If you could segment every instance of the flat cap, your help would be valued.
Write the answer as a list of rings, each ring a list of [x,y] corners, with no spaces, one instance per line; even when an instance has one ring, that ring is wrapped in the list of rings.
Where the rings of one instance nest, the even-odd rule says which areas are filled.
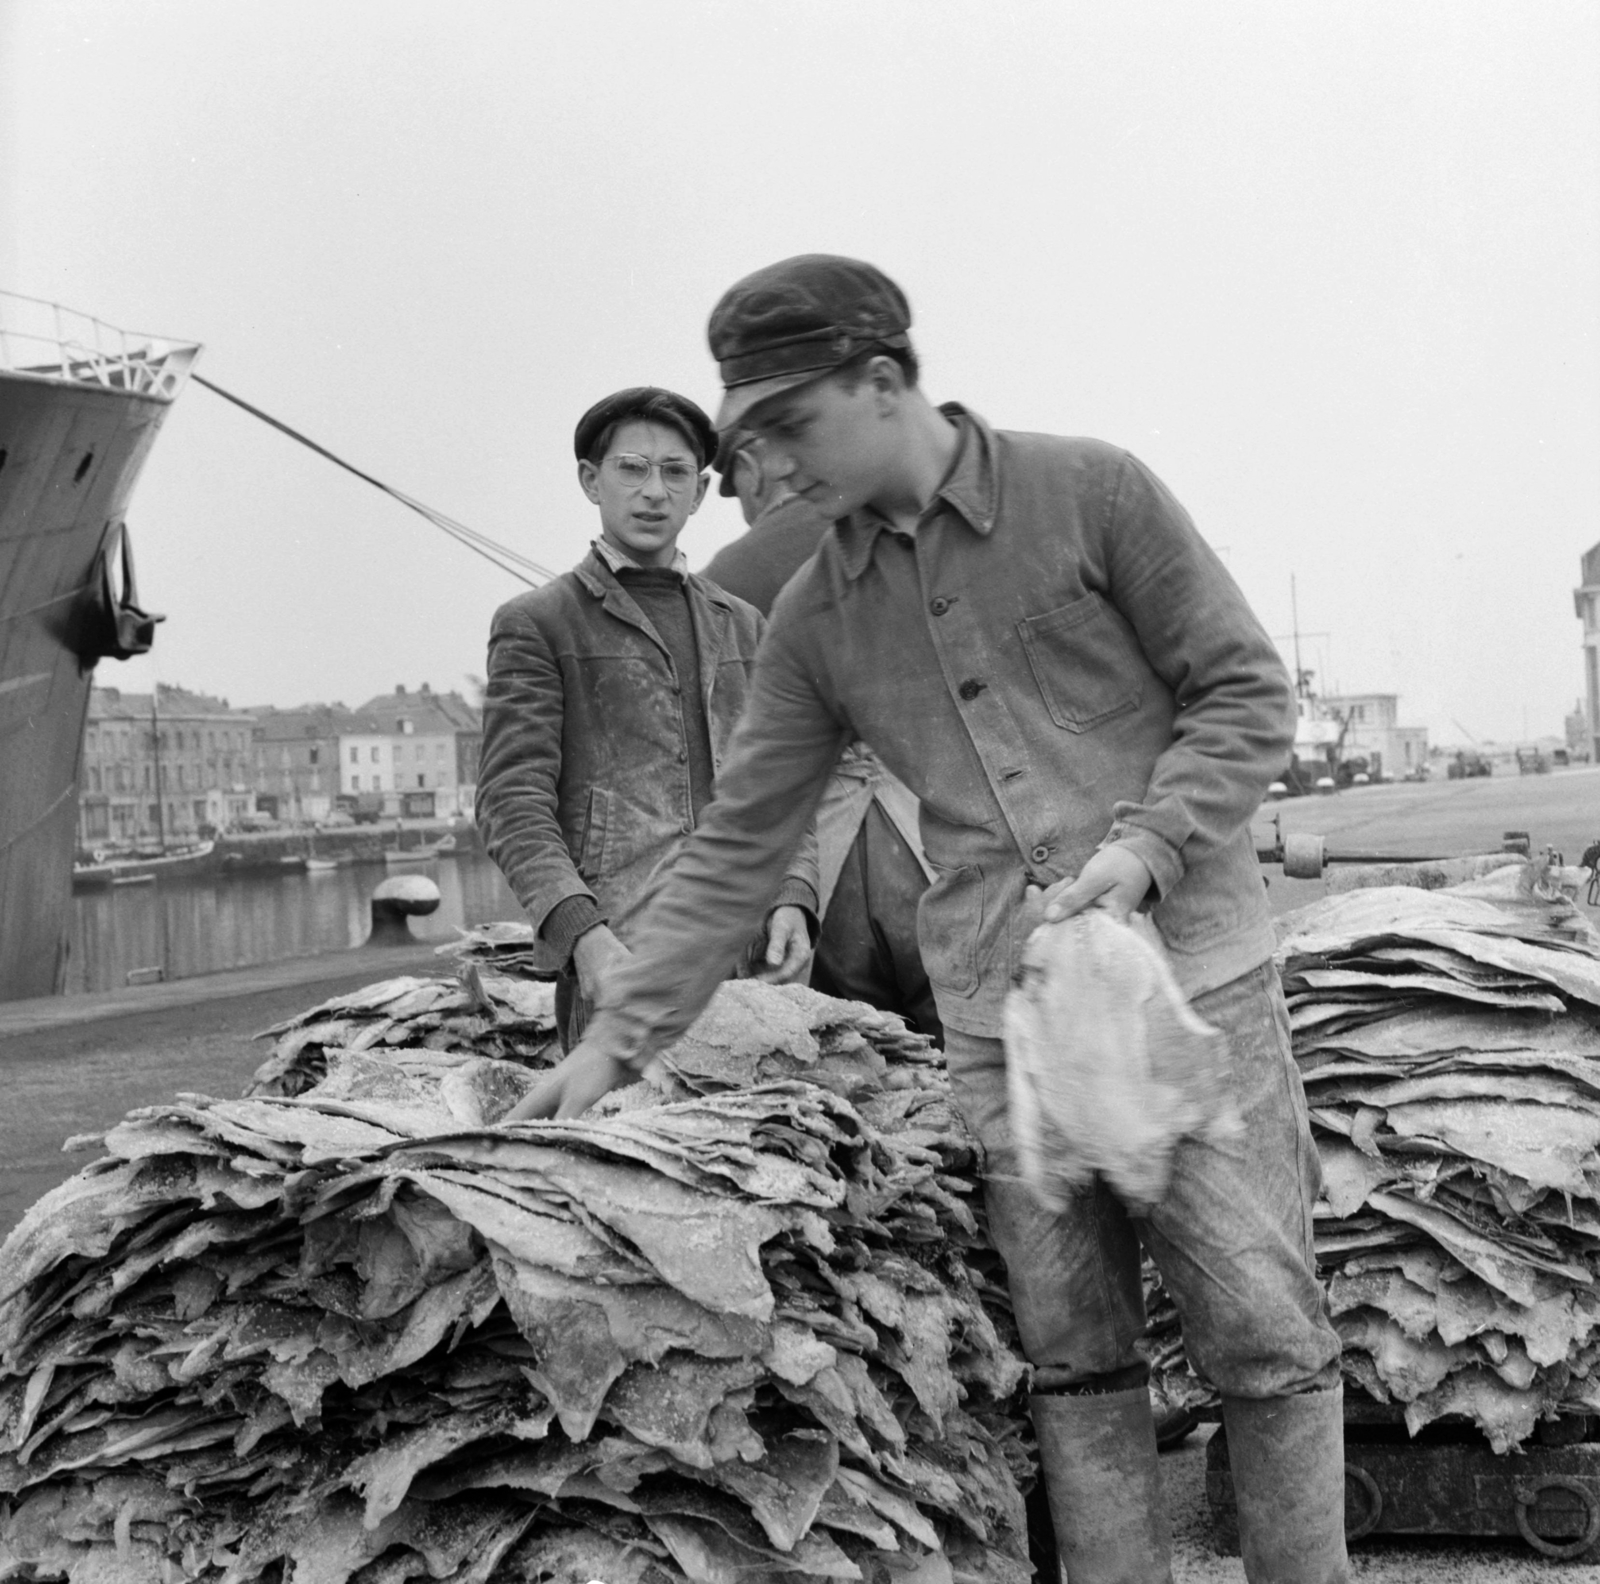
[[[631,387],[609,395],[589,408],[579,420],[574,435],[574,449],[578,460],[587,460],[606,431],[618,423],[634,420],[660,423],[678,429],[694,448],[700,467],[705,468],[717,451],[717,433],[708,416],[695,402],[675,392],[660,387]]]
[[[908,348],[911,311],[901,288],[870,263],[834,255],[809,254],[793,257],[752,273],[727,290],[712,312],[708,327],[710,350],[719,363],[726,394],[717,417],[717,429],[727,431],[755,404],[780,391],[809,382],[872,347]]]

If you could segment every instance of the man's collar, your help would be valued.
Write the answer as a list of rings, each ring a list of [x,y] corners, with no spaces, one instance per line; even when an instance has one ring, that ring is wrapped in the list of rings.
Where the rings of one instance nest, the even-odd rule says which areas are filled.
[[[958,433],[958,447],[948,472],[924,514],[924,518],[938,501],[948,506],[976,533],[985,538],[993,528],[998,500],[998,481],[994,464],[994,437],[986,422],[956,402],[941,404],[939,411],[953,421]],[[880,532],[895,531],[886,519],[869,509],[844,518],[837,524],[844,570],[852,582],[865,570]]]
[[[592,548],[614,575],[624,569],[646,570],[623,551],[613,545],[602,536],[592,541]],[[680,579],[687,579],[689,567],[683,550],[675,548],[673,559],[667,569],[677,574]]]

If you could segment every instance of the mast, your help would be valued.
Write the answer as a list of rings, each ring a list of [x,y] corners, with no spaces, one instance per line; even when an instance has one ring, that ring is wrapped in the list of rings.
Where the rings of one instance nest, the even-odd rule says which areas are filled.
[[[155,785],[159,844],[162,851],[166,850],[165,830],[163,769],[160,751],[157,703],[160,683],[153,683],[151,716],[152,730],[152,743],[155,765]]]

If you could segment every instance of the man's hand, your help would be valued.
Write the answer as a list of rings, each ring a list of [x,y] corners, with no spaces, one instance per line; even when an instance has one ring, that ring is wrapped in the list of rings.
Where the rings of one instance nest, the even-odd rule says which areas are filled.
[[[1042,903],[1044,921],[1053,922],[1073,916],[1092,906],[1104,908],[1119,922],[1126,923],[1134,910],[1144,901],[1154,882],[1153,875],[1142,859],[1124,844],[1112,843],[1094,853],[1074,880],[1059,882],[1046,890],[1038,900]]]
[[[506,1122],[533,1119],[564,1119],[580,1115],[611,1090],[636,1081],[640,1075],[635,1069],[618,1060],[592,1040],[583,1040],[545,1076],[541,1083],[499,1120]]]
[[[763,966],[757,969],[754,976],[766,982],[780,984],[793,981],[803,971],[812,949],[806,914],[799,906],[785,905],[773,910],[768,920],[767,939]]]
[[[592,1004],[596,1002],[607,977],[630,958],[631,953],[606,924],[598,924],[580,936],[574,947],[573,960],[581,993]]]

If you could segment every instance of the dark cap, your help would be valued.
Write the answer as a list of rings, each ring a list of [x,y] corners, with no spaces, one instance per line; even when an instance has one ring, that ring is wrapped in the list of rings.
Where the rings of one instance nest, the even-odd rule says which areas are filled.
[[[755,404],[780,391],[809,382],[871,347],[908,348],[911,312],[904,294],[884,273],[866,262],[833,255],[807,254],[784,260],[745,277],[724,294],[711,315],[707,331],[712,355],[718,360],[726,393],[717,418],[717,429],[727,431]]]
[[[574,449],[578,460],[588,460],[608,430],[620,423],[632,420],[660,423],[678,429],[694,448],[700,467],[705,468],[717,450],[717,433],[705,412],[690,399],[667,389],[655,387],[632,387],[617,392],[594,404],[579,420],[574,435]]]

